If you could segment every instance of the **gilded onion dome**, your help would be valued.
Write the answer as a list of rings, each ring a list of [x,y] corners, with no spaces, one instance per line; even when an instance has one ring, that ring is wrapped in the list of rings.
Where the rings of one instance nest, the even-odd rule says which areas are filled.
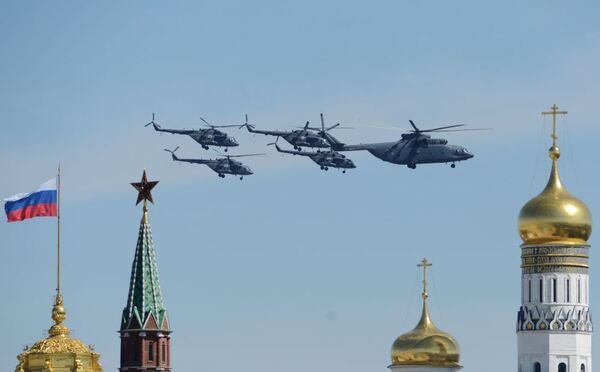
[[[53,371],[101,372],[102,370],[99,360],[99,354],[95,353],[81,341],[70,337],[70,330],[63,323],[66,318],[66,312],[62,300],[62,296],[58,295],[54,306],[52,310],[52,318],[55,324],[49,329],[47,338],[40,340],[17,357],[19,363],[14,372]]]
[[[440,330],[435,326],[430,317],[427,302],[428,295],[426,291],[426,267],[431,265],[424,259],[420,266],[424,267],[424,287],[422,295],[423,303],[421,319],[413,330],[398,337],[394,342],[391,349],[391,366],[410,365],[442,366],[459,368],[460,350],[458,342],[449,334]]]
[[[519,214],[518,225],[520,236],[524,244],[585,244],[591,235],[592,227],[592,220],[590,211],[583,202],[570,194],[564,187],[560,179],[558,169],[558,160],[560,156],[560,151],[556,144],[555,115],[567,112],[558,112],[555,104],[552,112],[546,114],[554,114],[553,144],[549,151],[549,155],[552,161],[552,167],[548,183],[543,191],[524,205]]]

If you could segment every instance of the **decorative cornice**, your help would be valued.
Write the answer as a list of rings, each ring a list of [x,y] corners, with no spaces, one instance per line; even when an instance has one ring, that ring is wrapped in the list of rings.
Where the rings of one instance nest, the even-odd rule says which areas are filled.
[[[535,306],[528,307],[523,305],[518,312],[517,327],[517,332],[528,331],[553,331],[576,332],[587,332],[591,333],[593,330],[593,326],[590,312],[588,307],[574,306],[564,306],[551,308],[547,308]]]

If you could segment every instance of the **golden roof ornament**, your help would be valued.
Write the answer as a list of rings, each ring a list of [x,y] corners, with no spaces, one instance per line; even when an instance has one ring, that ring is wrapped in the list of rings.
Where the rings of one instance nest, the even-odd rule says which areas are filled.
[[[70,329],[62,323],[66,320],[66,313],[63,302],[62,295],[57,295],[52,311],[52,318],[55,322],[48,331],[48,337],[37,342],[17,357],[19,363],[15,370],[17,372],[50,371],[54,371],[72,370],[84,372],[101,372],[102,368],[99,362],[100,355],[92,351],[82,341],[70,337]]]
[[[541,113],[545,115],[552,115],[553,120],[552,139],[552,145],[549,150],[549,156],[552,162],[552,166],[548,183],[542,192],[524,205],[520,212],[518,221],[519,233],[525,245],[533,244],[537,245],[546,244],[585,244],[591,235],[592,223],[591,213],[584,203],[570,194],[561,182],[558,170],[558,160],[560,156],[560,150],[557,145],[556,120],[558,115],[566,115],[568,111],[559,111],[558,105],[553,105],[550,111]]]
[[[427,288],[427,268],[433,265],[424,258],[417,266],[423,268],[423,291],[421,295],[423,301],[422,314],[420,319],[415,328],[411,331],[398,337],[392,345],[391,354],[392,363],[390,367],[397,366],[410,366],[414,365],[433,366],[442,366],[459,368],[460,350],[458,343],[452,336],[438,329],[434,324],[430,317],[427,302],[428,297]]]

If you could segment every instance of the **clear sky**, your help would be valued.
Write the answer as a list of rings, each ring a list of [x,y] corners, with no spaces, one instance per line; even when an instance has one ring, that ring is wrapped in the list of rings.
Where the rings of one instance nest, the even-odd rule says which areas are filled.
[[[459,339],[465,371],[505,372],[516,368],[515,316],[520,302],[520,253],[515,221],[522,204],[542,189],[548,174],[549,127],[539,113],[555,103],[570,112],[560,129],[561,173],[567,187],[597,214],[600,208],[597,141],[600,91],[600,35],[598,2],[520,1],[229,1],[5,1],[0,2],[0,197],[30,191],[54,175],[58,161],[63,169],[64,296],[73,335],[95,345],[107,372],[118,368],[120,315],[125,303],[141,211],[129,182],[138,181],[145,166],[151,179],[159,179],[150,213],[164,298],[174,329],[172,344],[174,370],[223,372],[386,371],[393,339],[415,326],[419,315],[417,262],[426,255],[432,262],[431,314],[437,325]],[[174,164],[162,148],[181,146],[180,155],[198,157],[209,155],[188,137],[157,134],[144,126],[154,111],[164,127],[198,127],[200,115],[216,123],[242,123],[244,113],[260,128],[289,128],[309,120],[316,123],[322,111],[329,123],[341,122],[356,129],[334,132],[345,142],[387,141],[399,138],[399,132],[380,130],[377,125],[406,129],[411,118],[423,127],[461,123],[494,129],[488,132],[447,133],[450,143],[466,146],[477,157],[452,169],[447,165],[421,166],[413,170],[379,161],[367,153],[349,153],[359,168],[348,173],[322,172],[307,159],[280,155],[265,146],[271,139],[231,129],[242,146],[231,153],[266,152],[266,157],[245,159],[256,173],[244,179],[220,179],[206,167]],[[0,279],[4,305],[0,324],[6,337],[0,337],[0,371],[13,371],[20,348],[42,337],[49,326],[55,274],[55,219],[38,219],[16,224],[0,223]],[[596,255],[592,248],[592,311],[600,306],[595,295],[600,285]]]

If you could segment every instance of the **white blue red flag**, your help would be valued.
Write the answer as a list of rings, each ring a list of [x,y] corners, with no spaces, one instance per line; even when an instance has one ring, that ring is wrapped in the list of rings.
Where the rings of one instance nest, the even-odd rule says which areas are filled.
[[[57,216],[58,210],[58,198],[56,177],[44,183],[35,191],[28,193],[23,193],[4,199],[5,205],[5,211],[7,216],[8,222],[15,222],[35,217],[50,216]]]

